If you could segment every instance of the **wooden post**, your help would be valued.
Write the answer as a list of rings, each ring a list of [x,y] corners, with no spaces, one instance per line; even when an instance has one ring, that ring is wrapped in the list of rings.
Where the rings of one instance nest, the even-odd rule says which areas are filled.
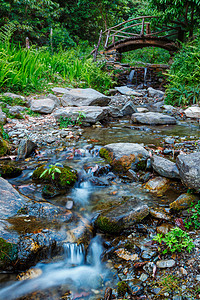
[[[146,33],[147,35],[151,33],[150,25],[149,21],[147,24],[146,22]]]
[[[113,36],[112,39],[112,43],[115,44],[115,36]]]
[[[26,37],[26,48],[29,49],[30,48],[29,39],[30,38]]]
[[[143,17],[142,23],[142,27],[140,36],[143,37],[144,35],[144,25],[145,19]]]
[[[99,38],[98,42],[97,47],[95,47],[94,57],[94,61],[98,60],[97,59],[98,50],[101,42],[102,36],[102,31],[101,29]]]
[[[105,49],[107,46],[110,34],[110,29],[107,34],[106,41],[104,47]]]

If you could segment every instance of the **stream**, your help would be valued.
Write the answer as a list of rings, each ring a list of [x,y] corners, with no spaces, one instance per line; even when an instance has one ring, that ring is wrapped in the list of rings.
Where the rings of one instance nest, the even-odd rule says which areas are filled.
[[[139,202],[155,208],[160,207],[169,211],[169,203],[174,200],[182,193],[183,189],[179,182],[174,184],[164,195],[156,195],[143,188],[143,183],[139,181],[132,181],[127,178],[114,174],[104,159],[99,156],[99,150],[103,145],[120,142],[139,143],[149,149],[159,151],[159,147],[170,149],[168,158],[175,159],[175,152],[183,148],[189,152],[200,147],[200,130],[197,122],[180,122],[176,125],[166,126],[144,126],[131,124],[129,119],[121,119],[104,126],[83,128],[79,140],[65,141],[59,141],[55,144],[41,147],[36,154],[26,161],[13,162],[23,169],[22,175],[8,181],[23,195],[37,202],[48,203],[68,210],[69,220],[62,220],[62,217],[56,221],[43,221],[26,214],[19,218],[10,218],[11,230],[15,234],[23,237],[24,234],[32,234],[44,230],[53,230],[61,236],[63,250],[57,255],[50,255],[33,266],[35,270],[40,272],[36,277],[29,280],[16,281],[16,274],[2,272],[0,276],[0,299],[82,299],[103,299],[106,287],[116,288],[117,282],[124,279],[119,270],[113,266],[118,263],[109,254],[109,249],[124,241],[131,233],[130,231],[119,237],[109,236],[97,231],[93,231],[93,237],[86,243],[90,246],[85,248],[83,244],[78,245],[76,240],[72,238],[71,233],[77,228],[81,229],[83,224],[92,224],[96,216],[110,205],[117,205],[127,198],[136,197]],[[33,182],[31,178],[33,171],[43,163],[47,165],[58,163],[64,166],[69,166],[78,171],[78,180],[74,187],[66,194],[47,199],[42,196],[42,186]],[[155,233],[155,224],[149,221],[148,235],[143,233],[135,239],[142,250],[146,249],[144,245]],[[104,172],[102,176],[94,176],[95,171],[100,166]],[[171,145],[165,142],[167,138],[175,139],[175,144]],[[132,277],[138,278],[138,274],[133,275],[133,270],[131,270]],[[126,267],[126,263],[122,264],[122,269]]]

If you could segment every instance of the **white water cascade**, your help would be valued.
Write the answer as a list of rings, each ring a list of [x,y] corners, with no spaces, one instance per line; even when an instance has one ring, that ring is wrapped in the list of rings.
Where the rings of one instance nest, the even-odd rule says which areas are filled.
[[[69,284],[71,291],[75,290],[80,287],[84,287],[86,289],[97,289],[101,284],[102,277],[101,276],[105,275],[105,270],[103,270],[103,266],[100,258],[103,249],[100,242],[98,236],[92,240],[89,248],[89,252],[85,263],[85,254],[83,246],[79,246],[76,244],[65,244],[65,256],[64,260],[57,262],[47,264],[43,263],[37,264],[35,268],[39,268],[43,273],[38,277],[33,279],[15,282],[7,287],[4,287],[0,292],[0,300],[11,300],[32,293],[32,292],[44,290],[48,288],[59,286],[65,284]],[[73,265],[76,264],[74,267],[70,267],[69,264]]]

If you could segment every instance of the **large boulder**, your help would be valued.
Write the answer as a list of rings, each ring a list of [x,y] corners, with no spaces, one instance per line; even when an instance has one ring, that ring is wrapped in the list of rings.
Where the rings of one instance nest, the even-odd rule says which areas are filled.
[[[160,90],[157,90],[151,87],[148,88],[148,93],[149,97],[153,97],[160,98],[164,96],[164,92]]]
[[[186,155],[184,155],[182,154],[177,157],[176,162],[177,166],[179,170],[180,177],[183,183],[188,187],[192,189],[194,189],[200,192],[200,152],[196,152],[198,153],[193,153]]]
[[[179,179],[180,178],[178,169],[175,163],[171,162],[171,161],[166,159],[162,157],[156,156],[158,155],[153,155],[151,159],[153,169],[160,175],[169,178],[175,178]]]
[[[131,228],[135,223],[139,222],[146,217],[149,213],[149,209],[147,205],[141,203],[137,200],[135,198],[131,198],[124,203],[115,208],[110,210],[111,211],[101,213],[98,217],[95,222],[95,224],[100,231],[111,234],[119,234],[123,231]]]
[[[112,143],[114,144],[109,144],[100,149],[100,156],[106,159],[107,161],[117,172],[122,173],[126,172],[130,169],[135,170],[141,169],[145,169],[146,167],[146,162],[149,157],[149,155],[148,151],[144,149],[144,147],[138,144],[134,143]]]
[[[176,124],[176,120],[175,118],[168,115],[167,115],[160,113],[152,112],[149,112],[145,113],[134,113],[131,117],[133,123],[137,123],[153,125],[162,125],[167,124],[171,125]]]
[[[109,104],[110,100],[110,98],[95,90],[91,88],[83,89],[79,89],[71,89],[68,91],[66,91],[61,100],[61,104],[64,106],[68,106],[73,104],[71,103],[74,103],[74,106],[106,106]]]
[[[194,106],[187,108],[184,112],[186,116],[186,117],[191,118],[196,118],[200,119],[200,107],[198,106]]]
[[[85,122],[89,123],[94,124],[99,121],[106,120],[108,116],[109,107],[89,106],[82,106],[80,107],[72,107],[60,108],[54,111],[53,115],[58,121],[61,117],[66,118],[71,118],[72,121],[76,121],[80,114],[80,113],[84,113],[85,117],[82,121]]]
[[[52,113],[52,112],[56,106],[56,104],[54,100],[46,98],[47,99],[40,99],[32,100],[30,106],[31,110],[35,112],[37,112],[43,114],[48,114]]]

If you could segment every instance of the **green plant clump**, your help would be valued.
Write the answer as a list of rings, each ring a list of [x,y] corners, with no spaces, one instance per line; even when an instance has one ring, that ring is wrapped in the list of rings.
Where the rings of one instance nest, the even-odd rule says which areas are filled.
[[[34,171],[32,176],[33,180],[37,180],[41,182],[45,182],[50,183],[59,188],[66,188],[72,186],[73,186],[77,179],[77,175],[76,171],[69,167],[63,167],[58,165],[60,164],[56,164],[54,165],[49,165],[47,168],[43,165],[39,167]]]
[[[191,228],[192,227],[196,228],[194,229],[199,229],[200,225],[200,201],[198,201],[198,203],[196,205],[192,204],[190,209],[188,209],[188,213],[191,214],[187,219],[184,224],[187,229]]]
[[[0,261],[4,263],[12,261],[15,261],[17,257],[17,245],[6,242],[3,238],[0,238]]]
[[[126,293],[128,290],[128,286],[126,282],[125,281],[121,281],[117,283],[117,288],[118,296],[123,297]]]
[[[86,118],[86,117],[85,113],[84,113],[80,111],[79,110],[78,115],[74,121],[73,121],[71,117],[65,117],[61,116],[59,119],[60,126],[61,130],[62,128],[66,128],[71,125],[73,126],[76,125],[81,125],[84,118]]]
[[[187,232],[186,232],[181,229],[182,228],[176,227],[170,231],[164,236],[162,235],[164,234],[157,234],[154,238],[153,240],[158,242],[160,245],[164,244],[164,248],[163,254],[165,254],[168,252],[181,252],[184,250],[188,251],[190,253],[191,251],[195,246],[192,240],[189,236]]]

